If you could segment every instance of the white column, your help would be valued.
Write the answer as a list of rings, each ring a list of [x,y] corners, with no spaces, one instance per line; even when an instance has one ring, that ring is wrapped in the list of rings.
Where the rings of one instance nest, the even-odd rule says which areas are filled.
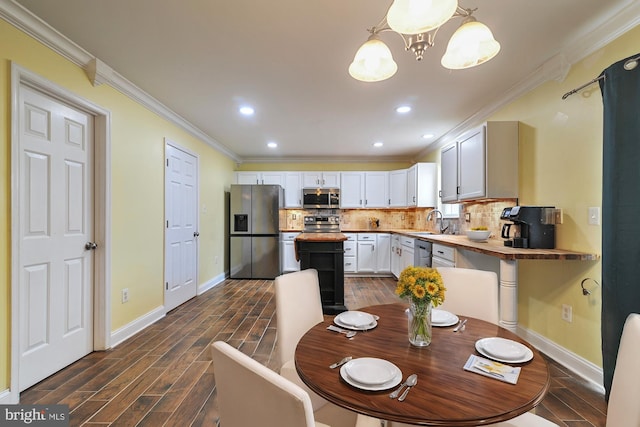
[[[500,316],[499,325],[515,333],[516,332],[518,316],[517,313],[518,308],[517,293],[517,275],[518,271],[517,264],[517,260],[508,260],[500,259],[500,272],[499,276],[500,284]]]

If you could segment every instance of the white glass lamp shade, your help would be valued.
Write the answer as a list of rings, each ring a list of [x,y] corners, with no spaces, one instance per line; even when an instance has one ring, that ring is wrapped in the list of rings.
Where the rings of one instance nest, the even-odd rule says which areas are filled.
[[[500,44],[495,40],[491,31],[487,26],[479,22],[473,20],[462,24],[451,38],[448,44],[446,52],[442,58],[441,63],[445,68],[452,69],[463,69],[473,67],[481,64],[493,58],[500,51]]]
[[[387,22],[390,28],[399,33],[404,34],[418,34],[426,32],[439,27],[451,18],[456,11],[458,5],[457,0],[394,0],[387,13]]]
[[[371,82],[381,81],[389,78],[395,74],[397,70],[397,66],[388,47],[374,35],[360,47],[356,53],[353,61],[349,67],[349,74],[358,81]]]

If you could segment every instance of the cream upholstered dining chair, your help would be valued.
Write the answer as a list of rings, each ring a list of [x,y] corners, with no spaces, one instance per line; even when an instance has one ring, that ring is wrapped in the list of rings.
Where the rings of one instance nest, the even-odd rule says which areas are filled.
[[[608,403],[606,425],[607,427],[640,426],[640,406],[637,401],[640,394],[640,364],[637,359],[640,349],[640,314],[633,313],[628,316],[624,326],[617,357],[615,369]],[[496,427],[549,427],[557,425],[531,413],[527,413],[508,421],[492,425]]]
[[[221,341],[217,341],[212,344],[212,354],[221,427],[245,427],[249,426],[272,427],[290,426],[311,427],[328,426],[315,421],[310,399],[307,393],[299,387],[265,366],[226,343]]]
[[[302,387],[310,394],[314,411],[327,404],[326,401],[309,390],[299,378],[296,371],[294,361],[295,349],[299,341],[306,332],[314,326],[324,320],[320,292],[318,274],[316,269],[307,269],[282,275],[275,278],[275,288],[277,329],[276,353],[281,363],[280,374]]]
[[[496,273],[492,272],[472,269],[445,267],[438,267],[437,271],[441,274],[446,289],[444,302],[440,308],[462,316],[469,316],[497,324],[499,320],[499,285]]]
[[[306,332],[314,326],[324,320],[317,269],[306,269],[299,271],[285,274],[275,278],[276,315],[277,321],[276,328],[277,332],[276,353],[281,362],[280,374],[307,392],[310,397],[316,420],[330,424],[334,427],[344,427],[356,425],[360,427],[370,426],[375,427],[380,427],[380,421],[339,407],[327,401],[309,389],[298,376],[295,366],[294,359],[295,349],[299,341]]]
[[[616,364],[607,409],[607,427],[630,426],[640,426],[640,406],[638,400],[640,393],[640,364],[637,359],[640,352],[640,314],[631,312],[625,323],[616,360]]]

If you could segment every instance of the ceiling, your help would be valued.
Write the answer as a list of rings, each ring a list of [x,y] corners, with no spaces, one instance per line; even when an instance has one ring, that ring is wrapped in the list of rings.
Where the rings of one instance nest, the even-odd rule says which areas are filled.
[[[410,161],[442,143],[462,129],[485,119],[491,109],[525,88],[567,72],[565,65],[575,62],[602,45],[606,33],[622,24],[635,0],[459,0],[461,7],[476,8],[475,17],[490,27],[503,48],[496,58],[476,68],[453,71],[445,69],[439,64],[448,40],[460,23],[459,18],[444,24],[437,34],[436,43],[419,63],[404,47],[401,37],[388,31],[380,37],[389,46],[399,67],[395,76],[380,83],[362,83],[351,78],[346,71],[356,51],[369,35],[366,29],[379,23],[391,2],[374,0],[272,1],[244,0],[223,1],[207,0],[14,0],[208,136],[210,142],[238,161]],[[239,115],[238,108],[248,103],[256,109],[252,118]],[[412,106],[412,112],[400,116],[394,109],[402,104]],[[426,132],[436,135],[428,141],[421,137]],[[279,144],[276,149],[266,147],[269,140]],[[381,148],[371,146],[376,141],[384,142]]]

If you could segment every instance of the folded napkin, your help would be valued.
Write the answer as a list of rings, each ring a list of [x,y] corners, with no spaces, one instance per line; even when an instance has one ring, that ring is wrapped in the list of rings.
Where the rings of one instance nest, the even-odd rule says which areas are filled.
[[[471,354],[464,366],[464,370],[476,373],[505,382],[513,384],[516,384],[521,370],[521,368],[507,365],[488,359]]]

